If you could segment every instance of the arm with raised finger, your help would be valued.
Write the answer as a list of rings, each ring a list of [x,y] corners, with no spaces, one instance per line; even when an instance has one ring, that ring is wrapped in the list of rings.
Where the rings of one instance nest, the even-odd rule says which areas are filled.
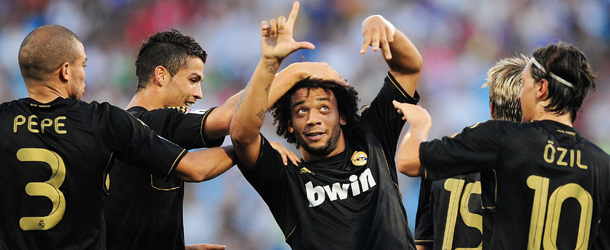
[[[296,42],[293,38],[293,31],[294,23],[297,17],[299,7],[299,3],[295,1],[288,20],[281,15],[277,20],[273,19],[268,23],[265,21],[262,22],[262,44],[261,42],[262,55],[257,67],[249,83],[241,97],[232,119],[230,133],[237,157],[240,161],[240,167],[247,169],[253,167],[259,155],[261,138],[259,133],[263,123],[266,112],[269,106],[268,100],[271,84],[280,65],[283,59],[296,50],[304,48],[310,49],[314,49],[314,45],[308,42]]]

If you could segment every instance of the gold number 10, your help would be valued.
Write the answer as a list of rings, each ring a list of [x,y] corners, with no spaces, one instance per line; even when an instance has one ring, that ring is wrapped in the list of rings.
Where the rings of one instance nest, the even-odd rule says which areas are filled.
[[[22,230],[47,230],[52,228],[58,224],[63,217],[65,211],[66,205],[65,197],[59,188],[63,183],[66,175],[66,169],[62,158],[56,153],[47,149],[35,148],[22,148],[17,153],[17,158],[22,162],[43,162],[48,164],[52,170],[51,178],[45,182],[31,182],[26,185],[25,190],[28,195],[33,196],[43,196],[48,198],[52,201],[53,207],[48,216],[40,217],[22,217],[20,220],[20,226]]]
[[[528,250],[539,250],[541,245],[541,239],[545,250],[553,249],[557,249],[557,237],[561,211],[562,206],[564,201],[569,198],[573,198],[577,200],[581,207],[580,219],[577,238],[576,249],[587,249],[590,233],[590,227],[592,215],[593,203],[591,195],[579,185],[574,183],[570,183],[559,187],[553,191],[549,199],[547,198],[549,190],[549,178],[532,175],[527,178],[528,187],[535,190],[530,225],[528,245]],[[544,225],[545,215],[548,213],[545,224]],[[548,200],[548,211],[547,208],[547,200]]]

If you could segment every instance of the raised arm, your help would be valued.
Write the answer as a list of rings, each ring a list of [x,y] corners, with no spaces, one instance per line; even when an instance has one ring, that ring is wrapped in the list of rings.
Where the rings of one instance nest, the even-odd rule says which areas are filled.
[[[419,154],[420,144],[425,141],[426,141],[431,127],[431,118],[427,111],[420,106],[393,101],[393,103],[398,112],[403,115],[403,119],[410,123],[411,125],[400,144],[396,154],[396,162],[398,170],[402,173],[408,176],[414,177],[422,175],[421,164]]]
[[[255,71],[238,104],[232,119],[230,133],[237,157],[239,158],[242,168],[248,168],[253,167],[259,155],[261,138],[259,133],[263,123],[265,114],[269,106],[268,99],[271,84],[282,60],[291,53],[302,48],[314,49],[314,45],[308,42],[296,42],[293,38],[293,31],[294,23],[297,17],[299,7],[299,3],[295,2],[287,21],[282,15],[277,20],[273,19],[269,23],[262,21],[262,56]]]
[[[390,72],[402,87],[409,95],[413,96],[415,92],[423,63],[422,58],[418,50],[411,42],[404,33],[397,29],[389,22],[379,15],[374,15],[366,18],[362,25],[362,32],[364,40],[360,53],[364,54],[369,46],[373,46],[373,51],[378,51],[380,47],[385,60],[389,67]]]

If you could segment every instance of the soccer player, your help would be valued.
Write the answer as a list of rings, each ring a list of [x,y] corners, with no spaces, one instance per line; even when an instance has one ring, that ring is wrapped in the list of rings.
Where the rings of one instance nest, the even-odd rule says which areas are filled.
[[[215,175],[215,170],[234,165],[234,155],[232,149],[215,148],[190,152],[162,138],[125,111],[106,103],[79,101],[85,89],[85,68],[87,59],[83,45],[74,33],[60,25],[46,25],[36,29],[26,36],[19,50],[18,59],[29,97],[0,104],[0,165],[2,173],[0,177],[0,249],[105,249],[105,230],[102,212],[102,206],[106,192],[105,179],[109,167],[115,159],[139,166],[158,177],[166,179],[173,175],[187,181],[200,181]],[[210,155],[225,155],[211,159]]]
[[[366,19],[363,23],[364,42],[360,53],[365,53],[368,46],[372,46],[375,52],[380,49],[390,68],[381,90],[368,109],[357,115],[357,93],[354,89],[339,82],[308,78],[298,82],[274,105],[273,112],[278,134],[300,147],[303,155],[303,164],[284,166],[279,156],[260,133],[267,103],[267,89],[281,61],[280,51],[286,47],[295,47],[299,45],[292,38],[293,27],[299,5],[295,5],[287,21],[283,17],[272,21],[269,29],[263,29],[263,55],[254,76],[246,89],[233,117],[230,133],[243,175],[263,198],[284,234],[287,243],[294,249],[414,249],[415,245],[410,231],[398,186],[394,157],[397,142],[404,122],[392,106],[392,99],[415,104],[420,98],[415,90],[421,70],[422,60],[418,51],[405,35],[382,17],[377,15]]]
[[[411,125],[399,148],[397,163],[400,171],[410,176],[422,176],[426,179],[435,180],[461,174],[490,170],[496,173],[497,204],[489,249],[586,249],[592,246],[600,223],[608,223],[607,211],[610,200],[610,156],[577,132],[572,126],[578,111],[588,91],[594,88],[596,75],[592,72],[584,54],[577,48],[561,42],[536,49],[521,76],[522,88],[520,96],[524,124],[492,120],[464,129],[459,135],[426,142],[431,123],[429,114],[422,107],[394,102],[397,108]]]
[[[467,248],[475,249],[483,246],[483,236],[488,237],[490,233],[492,215],[482,216],[485,208],[485,213],[493,213],[495,198],[495,192],[486,192],[491,196],[487,199],[481,200],[481,188],[480,173],[470,173],[472,174],[454,176],[450,178],[435,181],[423,180],[421,183],[415,230],[415,240],[418,250]],[[522,114],[518,97],[521,87],[520,76],[528,61],[524,55],[520,57],[507,58],[499,61],[487,72],[487,81],[482,87],[489,87],[489,101],[491,118],[495,120],[502,120],[516,122],[521,122]],[[484,178],[489,182],[482,182],[488,186],[495,184],[488,178]],[[482,175],[494,175],[494,171],[484,171]]]
[[[220,107],[201,111],[188,108],[202,96],[200,84],[204,77],[203,72],[207,54],[193,38],[182,34],[176,30],[152,34],[141,46],[136,62],[136,73],[139,82],[136,93],[127,108],[128,112],[140,119],[161,136],[188,149],[220,146],[229,132],[230,122],[238,100],[238,95],[231,97]],[[183,207],[184,187],[182,179],[172,178],[166,181],[138,168],[133,167],[118,160],[110,172],[110,194],[104,205],[104,213],[107,230],[107,245],[109,249],[185,249],[183,222]],[[299,74],[286,75],[290,70],[277,76],[271,91],[275,93],[283,84]],[[296,155],[277,144],[275,146],[284,154],[297,160]],[[208,249],[224,249],[224,246],[213,244],[202,244]],[[299,67],[291,72],[307,71],[306,67]],[[220,174],[229,168],[224,168],[215,173]],[[277,99],[282,94],[272,94]],[[185,248],[196,247],[192,245]]]

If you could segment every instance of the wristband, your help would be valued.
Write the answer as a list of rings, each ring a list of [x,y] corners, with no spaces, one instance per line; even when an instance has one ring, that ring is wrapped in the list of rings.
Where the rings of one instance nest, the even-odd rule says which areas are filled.
[[[392,24],[382,16],[380,15],[372,15],[368,17],[363,21],[363,24],[369,19],[373,17],[380,17],[384,23],[388,26],[391,31],[391,36],[393,37],[395,33],[396,29],[393,24]]]

